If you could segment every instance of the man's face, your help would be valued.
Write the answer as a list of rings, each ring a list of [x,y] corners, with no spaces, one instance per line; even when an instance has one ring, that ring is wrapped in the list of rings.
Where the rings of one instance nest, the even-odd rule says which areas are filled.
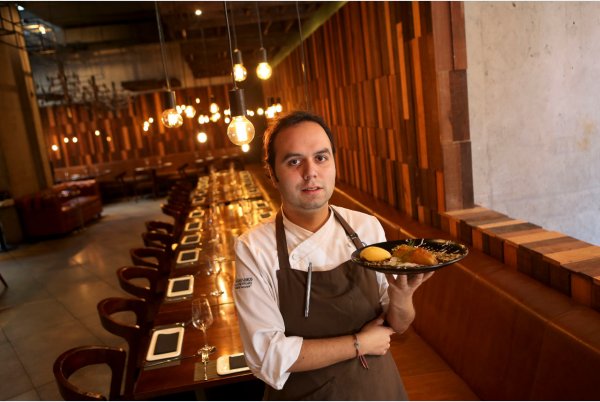
[[[306,121],[281,131],[274,140],[275,159],[274,168],[277,179],[273,178],[273,183],[280,193],[286,214],[298,213],[303,214],[314,212],[328,207],[328,202],[333,192],[335,185],[336,168],[331,143],[324,129],[317,123]]]

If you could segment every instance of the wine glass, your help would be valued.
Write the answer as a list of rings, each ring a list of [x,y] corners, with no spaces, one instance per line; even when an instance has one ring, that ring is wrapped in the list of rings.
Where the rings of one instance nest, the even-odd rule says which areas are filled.
[[[208,353],[214,352],[216,348],[214,346],[208,345],[207,340],[206,330],[213,324],[214,320],[209,302],[207,298],[201,298],[192,300],[192,322],[195,328],[199,329],[203,331],[204,339],[204,346],[199,349],[199,352]]]
[[[211,291],[210,294],[212,296],[219,297],[225,292],[221,290],[221,289],[219,285],[219,275],[221,272],[221,265],[220,260],[216,259],[212,261],[211,265],[213,268],[215,286],[215,290]]]

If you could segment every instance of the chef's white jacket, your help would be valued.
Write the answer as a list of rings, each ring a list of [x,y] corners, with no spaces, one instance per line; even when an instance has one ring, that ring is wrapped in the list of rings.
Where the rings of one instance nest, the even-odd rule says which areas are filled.
[[[253,374],[276,389],[281,389],[289,376],[289,369],[299,356],[303,338],[295,336],[286,337],[284,321],[279,308],[278,281],[276,273],[279,268],[275,232],[275,218],[239,236],[235,244],[236,262],[236,277],[234,287],[234,297],[239,320],[239,326],[247,363]],[[333,269],[348,260],[356,247],[346,234],[341,225],[330,211],[328,220],[317,232],[313,233],[294,224],[283,216],[291,269],[306,271],[310,261],[314,271],[325,271]],[[339,207],[333,206],[358,235],[362,242],[368,245],[386,240],[383,228],[375,217],[359,212]],[[385,311],[389,301],[387,290],[388,284],[384,274],[377,273],[381,303]]]

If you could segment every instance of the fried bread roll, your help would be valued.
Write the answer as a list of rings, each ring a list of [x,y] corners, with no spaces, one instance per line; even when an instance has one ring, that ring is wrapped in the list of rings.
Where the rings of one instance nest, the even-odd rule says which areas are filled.
[[[405,262],[417,264],[422,265],[434,265],[438,263],[437,258],[432,253],[425,249],[411,246],[406,244],[402,244],[393,250],[393,256],[398,258],[401,262]]]
[[[383,261],[390,258],[391,254],[386,250],[382,248],[378,247],[371,246],[364,249],[360,252],[360,257],[368,261],[372,262],[376,262]]]

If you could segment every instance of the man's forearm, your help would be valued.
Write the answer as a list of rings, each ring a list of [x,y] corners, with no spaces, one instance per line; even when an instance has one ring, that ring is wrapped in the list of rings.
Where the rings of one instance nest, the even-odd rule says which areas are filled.
[[[302,345],[299,357],[289,370],[291,372],[298,372],[318,369],[329,366],[336,363],[356,357],[356,350],[354,346],[354,340],[352,335],[348,335],[333,338],[311,339],[304,339]]]
[[[400,334],[404,333],[408,328],[414,319],[415,317],[415,312],[413,304],[411,299],[406,301],[400,305],[390,305],[388,311],[386,315],[386,319],[391,328],[396,332]]]

